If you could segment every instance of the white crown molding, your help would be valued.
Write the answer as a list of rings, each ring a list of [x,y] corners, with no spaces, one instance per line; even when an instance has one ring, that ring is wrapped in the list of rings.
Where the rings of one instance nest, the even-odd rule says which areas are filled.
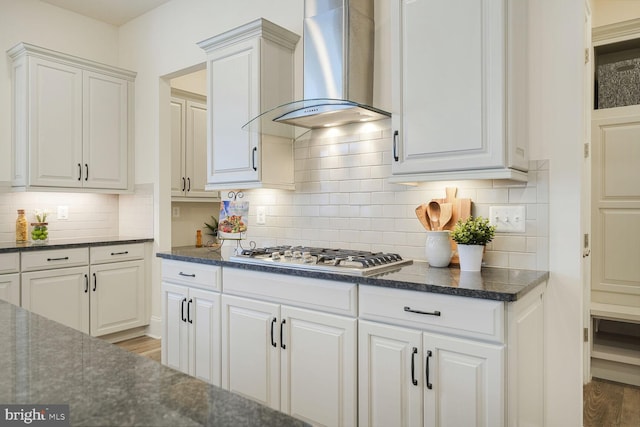
[[[592,29],[592,42],[594,46],[606,44],[614,42],[627,40],[640,37],[640,18],[634,19],[596,27]]]

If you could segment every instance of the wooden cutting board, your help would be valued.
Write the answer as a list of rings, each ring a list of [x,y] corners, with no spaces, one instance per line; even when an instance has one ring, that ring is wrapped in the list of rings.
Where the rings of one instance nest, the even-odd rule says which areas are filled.
[[[444,230],[452,230],[456,223],[460,219],[468,219],[471,215],[471,199],[467,198],[456,198],[457,191],[457,187],[446,187],[446,197],[443,199],[432,199],[435,201],[442,203],[452,203],[452,211],[451,220],[441,228]],[[459,259],[457,255],[457,244],[451,239],[451,246],[454,253],[451,263],[455,264],[459,264]]]

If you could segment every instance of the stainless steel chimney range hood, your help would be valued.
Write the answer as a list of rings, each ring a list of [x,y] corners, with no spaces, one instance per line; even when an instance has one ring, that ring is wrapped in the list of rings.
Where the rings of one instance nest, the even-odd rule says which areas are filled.
[[[310,129],[338,126],[352,123],[372,121],[389,118],[392,114],[371,106],[373,98],[374,20],[373,0],[305,0],[303,33],[304,79],[304,99],[279,106],[261,114],[244,125],[243,129],[264,134],[293,138],[295,126]]]

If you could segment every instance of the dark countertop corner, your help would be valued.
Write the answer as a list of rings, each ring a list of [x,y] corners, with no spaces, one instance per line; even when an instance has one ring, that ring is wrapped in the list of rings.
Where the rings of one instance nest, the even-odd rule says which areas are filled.
[[[167,367],[150,359],[126,351],[112,344],[77,331],[0,300],[0,366],[3,370],[0,385],[0,401],[4,404],[34,405],[39,404],[68,404],[72,426],[256,426],[304,426],[308,424],[277,411]]]
[[[33,244],[30,242],[21,243],[11,242],[4,242],[0,243],[0,253],[23,252],[36,250],[59,249],[93,246],[102,246],[135,243],[153,242],[154,238],[145,238],[126,236],[104,236],[102,237],[92,237],[68,239],[50,239],[47,243],[41,244]]]

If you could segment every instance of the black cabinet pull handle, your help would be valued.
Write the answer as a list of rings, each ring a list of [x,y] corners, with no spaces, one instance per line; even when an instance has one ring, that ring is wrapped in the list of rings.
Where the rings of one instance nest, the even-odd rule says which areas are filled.
[[[271,325],[271,344],[273,347],[277,347],[277,344],[274,339],[274,326],[277,320],[278,319],[274,317],[272,320]]]
[[[188,299],[184,298],[183,299],[181,302],[181,320],[184,322],[188,321],[187,320],[184,315],[184,306],[187,300]]]
[[[283,336],[283,332],[284,326],[286,322],[286,319],[283,319],[280,326],[280,335],[281,347],[282,349],[286,349],[286,345],[284,343]]]
[[[186,187],[186,182],[185,177],[182,177],[182,183],[183,183],[182,187],[182,191],[185,191]]]
[[[190,182],[190,177],[187,177],[187,184],[188,182],[187,192],[190,192],[191,183]]]
[[[85,169],[86,173],[85,176],[85,181],[88,181],[88,176],[89,174],[88,169],[88,165],[89,164],[85,163]]]
[[[86,274],[84,275],[85,281],[85,287],[84,292],[87,293],[88,293],[89,286],[89,282],[88,275]]]
[[[80,163],[77,164],[79,173],[78,176],[78,181],[81,181],[82,173],[82,167]]]
[[[430,383],[429,374],[430,369],[429,368],[429,361],[432,355],[432,351],[430,350],[427,351],[426,362],[426,370],[425,368],[426,376],[426,385],[428,389],[432,389],[432,384]]]
[[[439,311],[428,312],[417,310],[412,309],[408,306],[405,306],[404,309],[405,312],[409,312],[419,314],[437,316],[441,316],[441,312]]]
[[[193,301],[194,300],[190,299],[187,305],[187,319],[188,323],[192,324],[193,322],[190,315],[190,308]]]
[[[52,258],[47,258],[47,261],[53,261],[68,260],[69,258],[67,255],[66,257]]]
[[[97,287],[97,278],[96,273],[93,273],[94,283],[93,291],[95,292]]]
[[[415,347],[414,346],[412,350],[411,365],[411,372],[412,382],[414,386],[418,386],[418,382],[415,376],[415,356],[419,350]]]
[[[113,252],[112,251],[111,256],[120,255],[124,255],[128,254],[128,251],[125,251],[121,252]]]
[[[181,272],[179,272],[179,275],[182,276],[187,277],[191,277],[195,278],[197,276],[194,274],[188,274]]]
[[[257,171],[256,159],[257,147],[254,147],[252,153],[252,167],[254,171]]]
[[[395,162],[399,161],[398,148],[398,138],[399,134],[398,130],[395,130],[393,136],[393,157]]]

